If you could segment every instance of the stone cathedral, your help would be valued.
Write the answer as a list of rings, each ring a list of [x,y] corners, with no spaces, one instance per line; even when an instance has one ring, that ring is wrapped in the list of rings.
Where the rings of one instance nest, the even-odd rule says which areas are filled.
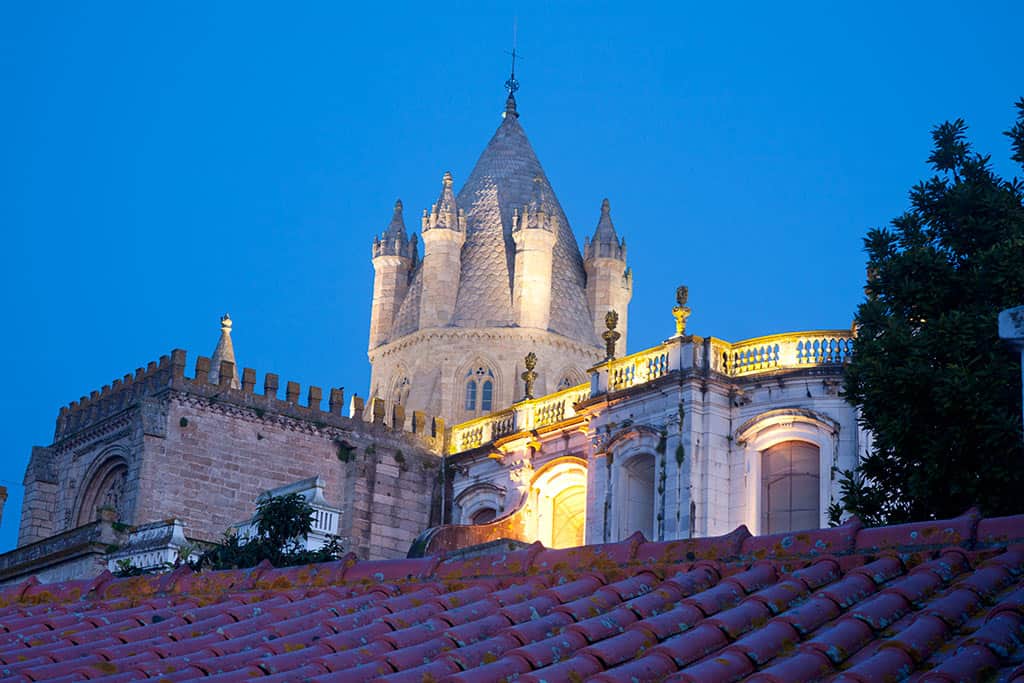
[[[687,331],[687,288],[680,287],[666,309],[666,339],[643,340],[641,351],[625,354],[633,274],[605,199],[582,249],[519,120],[513,77],[499,126],[458,191],[453,174],[443,173],[438,200],[421,214],[418,236],[409,232],[400,200],[385,230],[371,241],[374,278],[369,331],[370,384],[364,400],[337,387],[304,386],[237,364],[228,315],[211,358],[176,349],[59,409],[51,444],[34,448],[25,474],[18,547],[0,556],[0,584],[35,575],[45,582],[94,575],[123,561],[145,569],[163,567],[185,548],[216,542],[226,529],[247,529],[260,497],[297,491],[315,508],[314,537],[336,536],[360,558],[379,559],[537,541],[554,548],[622,540],[638,533],[656,541],[719,535],[743,525],[756,535],[825,526],[828,508],[839,494],[835,471],[853,467],[871,439],[837,389],[855,340],[851,329],[786,332],[735,342]]]
[[[627,266],[625,242],[616,235],[607,199],[602,205],[599,222],[582,255],[564,212],[519,121],[514,95],[509,95],[501,123],[457,195],[451,173],[444,174],[438,200],[421,216],[422,259],[416,236],[408,236],[400,201],[385,232],[373,241],[374,282],[368,353],[372,367],[370,399],[382,399],[389,415],[397,404],[456,422],[474,418],[523,399],[520,378],[526,353],[532,350],[537,358],[536,392],[543,394],[582,383],[588,369],[603,357],[602,332],[607,311],[618,311],[624,349],[628,306],[632,293],[632,276]]]

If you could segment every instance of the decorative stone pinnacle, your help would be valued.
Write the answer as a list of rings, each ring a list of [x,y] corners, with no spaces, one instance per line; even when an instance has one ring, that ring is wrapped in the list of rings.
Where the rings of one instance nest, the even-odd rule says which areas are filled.
[[[681,285],[676,289],[676,300],[677,304],[672,310],[676,325],[676,336],[682,336],[685,334],[687,319],[691,314],[691,309],[686,305],[688,298],[688,287]]]
[[[607,330],[601,335],[606,344],[606,360],[610,360],[614,359],[616,342],[621,338],[621,334],[615,330],[619,319],[618,313],[614,310],[609,310],[605,317],[605,323]]]
[[[446,188],[451,188],[453,184],[453,179],[452,175],[449,171],[445,171],[443,178],[443,186]]]
[[[395,203],[394,208],[395,212],[401,212],[403,209],[403,205],[401,200],[397,199]]]
[[[221,330],[226,333],[230,334],[232,326],[232,321],[229,314],[225,313],[220,319],[221,326]]]
[[[534,370],[537,363],[537,358],[535,353],[531,351],[525,356],[525,363],[526,371],[521,374],[521,378],[524,380],[525,387],[524,392],[524,400],[533,399],[534,384],[538,374]]]
[[[601,208],[601,212],[602,216],[610,214],[610,203],[608,198],[604,198],[602,202]]]

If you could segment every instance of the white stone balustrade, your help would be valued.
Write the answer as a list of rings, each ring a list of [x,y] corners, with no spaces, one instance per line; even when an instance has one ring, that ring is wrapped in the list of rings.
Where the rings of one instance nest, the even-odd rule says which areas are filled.
[[[852,330],[821,330],[765,336],[733,344],[712,338],[712,370],[735,377],[773,371],[798,369],[815,366],[837,365],[843,363],[852,356],[854,340]]]
[[[766,336],[734,343],[711,337],[705,347],[700,337],[675,337],[656,347],[594,366],[588,383],[535,399],[520,402],[507,409],[453,426],[449,450],[452,454],[463,452],[512,434],[550,425],[575,416],[575,404],[585,399],[642,385],[665,376],[671,372],[709,365],[711,371],[734,377],[748,377],[756,374],[842,364],[853,356],[854,334],[851,330],[817,330]]]
[[[450,452],[456,453],[471,449],[517,432],[547,426],[575,416],[574,404],[591,396],[591,384],[580,384],[540,398],[521,401],[510,408],[457,425],[452,427]]]

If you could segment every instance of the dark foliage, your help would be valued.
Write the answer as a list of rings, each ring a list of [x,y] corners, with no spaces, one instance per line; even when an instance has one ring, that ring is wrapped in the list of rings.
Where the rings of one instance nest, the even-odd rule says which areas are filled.
[[[205,552],[191,565],[195,570],[216,569],[249,568],[267,560],[276,567],[293,566],[335,560],[341,556],[343,550],[337,537],[331,537],[328,544],[319,550],[314,551],[306,550],[303,544],[311,530],[314,510],[301,494],[290,494],[285,496],[267,498],[258,504],[256,535],[248,540],[230,532],[226,533],[221,544]]]
[[[1024,181],[1000,179],[991,168],[988,157],[972,151],[962,119],[936,127],[932,134],[935,146],[929,161],[936,175],[911,189],[909,210],[886,228],[870,230],[865,240],[868,262],[866,299],[858,308],[856,352],[846,374],[845,395],[862,410],[862,423],[874,433],[874,444],[857,472],[842,472],[843,502],[830,510],[834,522],[845,512],[854,512],[871,524],[956,516],[975,504],[986,514],[1006,514],[1024,511],[1024,445],[1022,441],[1020,357],[998,338],[997,317],[1000,310],[1024,303]],[[1012,159],[1024,167],[1024,97],[1017,103],[1018,121],[1006,134],[1012,139]]]

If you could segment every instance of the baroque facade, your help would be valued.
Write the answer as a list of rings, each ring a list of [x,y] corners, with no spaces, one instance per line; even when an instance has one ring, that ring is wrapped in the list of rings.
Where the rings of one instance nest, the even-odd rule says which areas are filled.
[[[509,537],[559,547],[620,541],[639,531],[649,540],[670,540],[718,535],[742,525],[759,535],[828,526],[828,507],[839,498],[835,472],[853,467],[871,439],[859,426],[855,409],[839,396],[843,364],[853,351],[853,333],[848,330],[825,330],[773,335],[736,343],[686,334],[682,323],[676,335],[658,346],[622,358],[606,360],[590,369],[590,381],[451,428],[448,465],[452,472],[450,524],[429,530],[417,541],[418,552],[435,552]],[[688,311],[683,300],[675,309]]]
[[[606,199],[602,202],[595,230],[580,250],[563,210],[520,124],[515,98],[509,95],[500,125],[459,192],[446,172],[437,202],[422,215],[420,236],[408,233],[399,201],[388,226],[372,243],[374,281],[369,340],[371,375],[368,401],[354,395],[347,407],[341,389],[324,392],[267,374],[260,394],[253,368],[237,369],[227,315],[212,359],[199,356],[190,376],[180,349],[60,409],[52,444],[34,449],[27,469],[18,548],[0,557],[0,583],[36,571],[56,580],[95,572],[131,550],[121,547],[126,534],[216,542],[224,530],[251,518],[257,498],[269,491],[309,487],[347,547],[364,559],[445,551],[501,539],[558,547],[619,541],[637,532],[654,541],[718,535],[741,524],[760,534],[823,526],[838,491],[833,472],[853,467],[868,443],[853,409],[838,394],[843,364],[852,352],[853,333],[835,330],[780,334],[734,343],[686,332],[686,288],[677,291],[674,336],[639,353],[625,354],[632,275]]]

